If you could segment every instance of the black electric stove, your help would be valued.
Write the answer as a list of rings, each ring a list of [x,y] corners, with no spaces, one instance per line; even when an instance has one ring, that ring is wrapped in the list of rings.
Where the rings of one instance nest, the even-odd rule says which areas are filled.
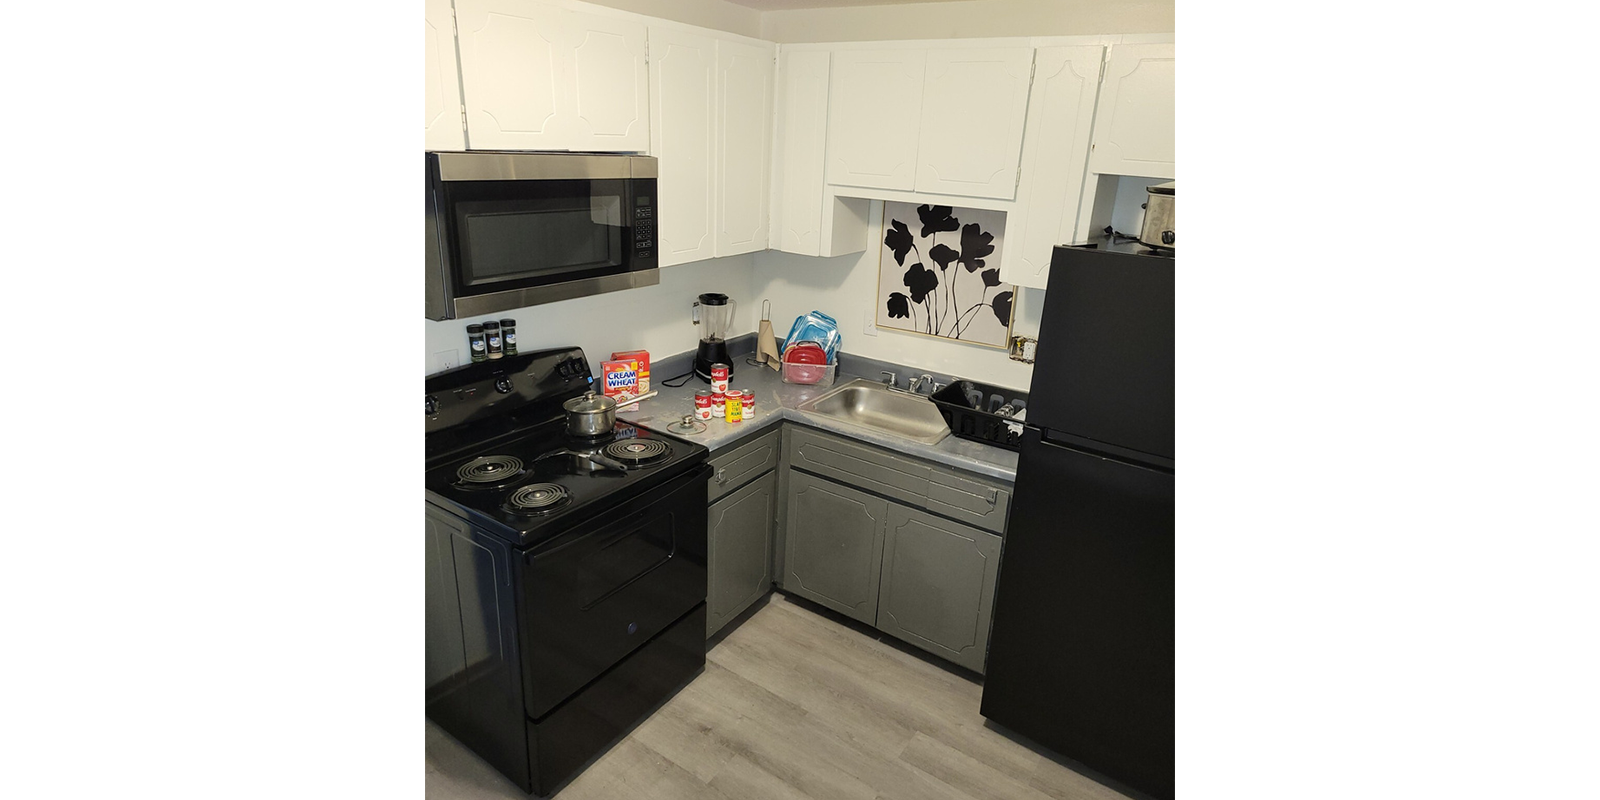
[[[533,546],[582,525],[594,509],[644,492],[704,462],[709,451],[702,445],[618,421],[606,436],[586,439],[567,435],[563,403],[591,388],[589,369],[580,349],[538,351],[471,365],[428,378],[428,462],[425,483],[428,501],[444,506],[516,546]]]
[[[529,792],[548,796],[704,667],[707,542],[707,448],[696,443],[618,422],[605,436],[584,440],[567,435],[563,403],[589,389],[593,379],[581,349],[535,351],[462,367],[427,379],[426,480],[428,534],[427,603],[427,716]]]

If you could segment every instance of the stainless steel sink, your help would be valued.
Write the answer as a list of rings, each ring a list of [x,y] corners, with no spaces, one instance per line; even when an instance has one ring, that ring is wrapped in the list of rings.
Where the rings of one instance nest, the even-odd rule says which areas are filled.
[[[938,443],[951,433],[936,405],[925,397],[891,389],[885,384],[865,379],[855,379],[798,406],[798,410],[822,416],[851,425],[929,445]]]

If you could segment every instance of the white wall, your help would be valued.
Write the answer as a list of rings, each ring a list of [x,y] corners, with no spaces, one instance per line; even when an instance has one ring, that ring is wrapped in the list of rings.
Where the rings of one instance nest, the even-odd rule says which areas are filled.
[[[869,246],[865,253],[831,258],[816,258],[772,251],[756,252],[753,293],[756,306],[764,299],[772,301],[773,328],[780,338],[786,335],[796,316],[817,309],[837,319],[844,337],[841,347],[846,352],[1026,391],[1031,381],[1032,365],[1010,360],[1006,351],[970,344],[942,341],[923,336],[880,329],[875,337],[864,335],[864,320],[876,315],[879,259],[882,235],[882,202],[874,200],[870,217]],[[1013,335],[1037,336],[1044,292],[1019,287],[1014,312]]]
[[[691,304],[699,293],[724,292],[736,303],[733,331],[740,334],[756,330],[759,301],[752,303],[752,254],[663,268],[659,285],[607,293],[472,318],[443,321],[426,321],[427,374],[440,370],[434,354],[444,350],[457,350],[462,364],[469,360],[465,325],[510,317],[517,321],[518,351],[575,345],[583,347],[593,370],[614,351],[648,349],[653,359],[695,349],[700,329],[692,324]]]
[[[1175,31],[1175,0],[965,0],[961,2],[923,3],[763,12],[760,19],[761,38],[783,43],[1029,36],[1164,33]]]

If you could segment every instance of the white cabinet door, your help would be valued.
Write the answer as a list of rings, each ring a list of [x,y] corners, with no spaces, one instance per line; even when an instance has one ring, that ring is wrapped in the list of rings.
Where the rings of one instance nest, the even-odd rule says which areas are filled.
[[[567,149],[570,136],[563,113],[570,103],[568,88],[571,54],[563,23],[565,11],[530,0],[456,0],[462,73],[469,142],[473,149]]]
[[[715,225],[716,79],[717,72],[716,41],[710,37],[669,29],[652,28],[649,33],[652,56],[650,67],[651,89],[651,152],[658,160],[658,211],[657,228],[659,263],[662,267],[713,258]]]
[[[810,256],[821,256],[821,234],[823,211],[824,164],[827,124],[830,53],[826,50],[796,51],[783,50],[780,54],[778,70],[778,107],[775,120],[777,131],[773,161],[774,184],[772,193],[771,230],[772,249]]]
[[[829,184],[904,190],[913,189],[921,118],[926,50],[848,50],[835,53],[832,59],[827,142],[827,180]]]
[[[926,75],[921,106],[915,186],[917,192],[1006,199],[1015,198],[1034,51],[1028,47],[932,50],[926,56]]]
[[[770,45],[756,45],[718,40],[718,166],[716,172],[719,189],[715,254],[720,257],[766,249],[768,240],[768,194],[770,133],[775,48]]]
[[[451,0],[426,0],[425,103],[425,149],[462,151],[466,146],[461,104],[458,64],[456,54],[454,20]]]
[[[570,42],[571,74],[571,103],[569,109],[572,133],[567,150],[646,152],[650,146],[647,47],[647,30],[643,22],[569,12],[564,25]]]
[[[1045,289],[1054,245],[1071,243],[1085,179],[1085,168],[1091,136],[1103,46],[1041,47],[1037,53],[1022,159],[1022,173],[1017,196],[1019,211],[1008,216],[1002,280],[1022,286]]]
[[[646,60],[646,30],[642,22],[581,14],[533,0],[456,0],[468,141],[473,149],[646,151],[649,145],[648,70]]]
[[[1131,44],[1112,46],[1100,95],[1089,167],[1090,172],[1175,179],[1174,44]]]

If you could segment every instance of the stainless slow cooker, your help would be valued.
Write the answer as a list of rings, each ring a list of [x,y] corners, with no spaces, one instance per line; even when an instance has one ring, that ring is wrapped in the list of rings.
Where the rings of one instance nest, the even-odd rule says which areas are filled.
[[[1167,183],[1147,187],[1147,199],[1143,224],[1138,240],[1149,247],[1171,250],[1175,248],[1174,218],[1175,180]]]

